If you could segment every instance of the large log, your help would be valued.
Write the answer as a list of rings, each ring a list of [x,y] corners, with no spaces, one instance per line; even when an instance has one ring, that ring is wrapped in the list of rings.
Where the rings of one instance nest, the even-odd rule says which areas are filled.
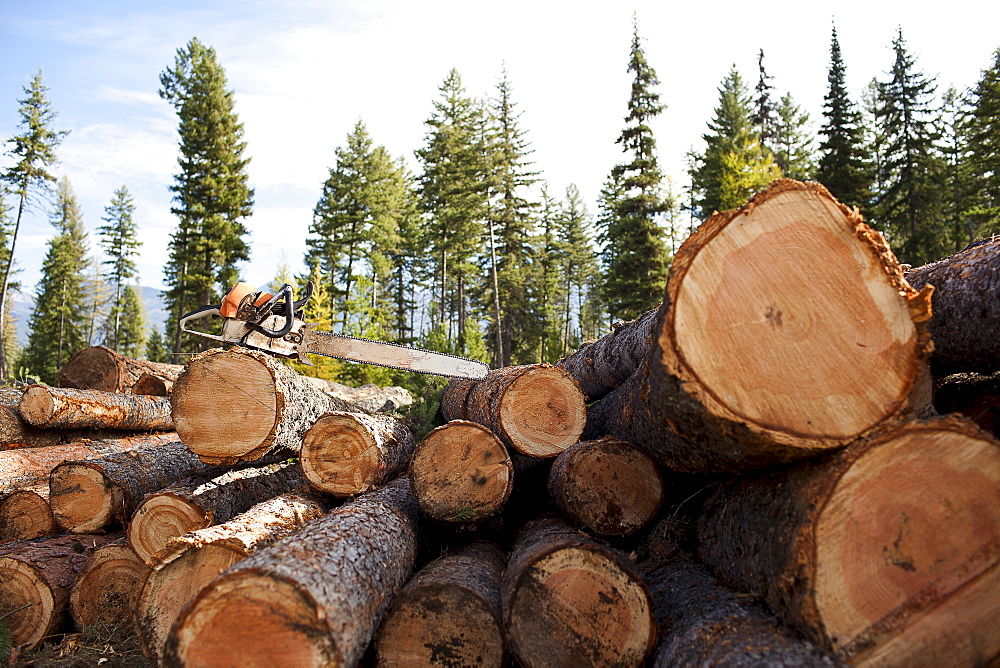
[[[732,480],[707,504],[699,525],[699,555],[720,577],[740,590],[761,595],[783,620],[855,665],[944,665],[976,665],[1000,653],[1000,500],[1000,444],[963,418],[949,417],[903,427],[892,434],[792,468]]]
[[[926,330],[931,289],[918,293],[905,282],[900,265],[880,235],[863,223],[858,214],[838,203],[822,185],[779,179],[743,208],[715,214],[684,242],[676,255],[656,324],[654,347],[628,381],[590,408],[586,438],[611,435],[642,447],[666,466],[688,472],[737,471],[810,457],[904,423],[930,404],[930,379],[924,360],[932,346]]]
[[[348,404],[321,391],[281,361],[258,352],[240,348],[227,350],[214,349],[193,357],[175,384],[171,399],[177,432],[190,449],[206,463],[225,464],[256,460],[268,453],[286,450],[295,453],[300,449],[303,433],[325,412],[352,410]]]
[[[374,642],[376,665],[384,666],[442,665],[500,667],[504,665],[504,636],[499,588],[506,557],[495,544],[478,540],[436,560],[420,570],[400,592],[387,612]]]
[[[28,540],[48,535],[54,532],[55,524],[49,500],[48,485],[36,485],[16,490],[0,498],[0,542],[12,540]]]
[[[417,504],[404,477],[352,500],[285,539],[263,549],[227,571],[197,595],[181,613],[166,643],[165,662],[187,665],[222,663],[237,655],[252,656],[262,665],[354,665],[361,659],[390,601],[412,572],[417,552]]]
[[[84,564],[72,589],[69,601],[69,610],[78,630],[82,630],[97,626],[112,627],[123,625],[132,625],[138,590],[150,568],[133,552],[125,537],[94,549]]]
[[[56,388],[40,385],[32,385],[26,389],[19,403],[19,410],[23,418],[36,427],[50,429],[102,429],[144,431],[173,430],[169,400],[165,397],[153,397],[68,388]]]
[[[57,387],[100,390],[105,392],[167,396],[171,386],[183,369],[181,365],[155,362],[130,358],[105,346],[96,346],[82,349],[73,355],[60,371],[56,383]]]
[[[604,665],[639,666],[652,648],[656,634],[649,595],[641,577],[629,563],[608,548],[554,518],[542,518],[527,524],[513,547],[501,587],[508,648],[523,666],[563,666]]]

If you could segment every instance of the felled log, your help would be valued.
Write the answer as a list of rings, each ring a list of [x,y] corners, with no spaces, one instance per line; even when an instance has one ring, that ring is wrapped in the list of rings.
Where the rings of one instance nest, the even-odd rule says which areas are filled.
[[[249,349],[233,348],[228,350],[214,349],[193,357],[175,384],[171,397],[176,428],[181,440],[206,463],[225,464],[256,460],[268,453],[286,450],[297,454],[304,432],[325,412],[352,410],[348,404],[319,390],[281,361]]]
[[[48,535],[54,532],[55,525],[49,501],[48,485],[36,485],[16,490],[0,498],[0,542],[12,540],[28,540]]]
[[[63,536],[27,541],[16,541],[0,546],[0,615],[11,634],[11,645],[23,651],[31,650],[60,627],[65,618],[72,585],[90,552],[97,547],[117,539],[121,536],[112,534],[95,536]]]
[[[324,514],[327,506],[320,498],[308,492],[300,491],[287,493],[257,504],[229,521],[189,533],[171,540],[152,565],[152,569],[138,588],[135,611],[137,628],[146,656],[160,659],[168,633],[182,608],[220,573],[267,545],[275,542]]]
[[[653,645],[656,634],[649,595],[641,577],[629,563],[608,548],[554,518],[542,518],[527,524],[513,547],[501,587],[508,648],[523,666],[641,665]]]
[[[583,441],[568,448],[555,459],[549,472],[548,487],[551,498],[572,524],[584,527],[596,533],[611,536],[628,535],[640,529],[650,521],[660,507],[664,490],[657,464],[646,454],[630,444],[610,437],[593,441]]]
[[[57,431],[34,428],[22,418],[17,406],[0,405],[0,450],[10,449],[14,447],[44,447],[59,444],[62,434]]]
[[[32,385],[27,388],[19,403],[19,412],[34,427],[50,429],[99,429],[149,431],[164,431],[173,429],[169,400],[165,397],[153,397],[68,388],[56,388],[40,385]]]
[[[302,530],[258,552],[226,572],[201,591],[181,613],[165,645],[165,663],[200,665],[224,662],[235,655],[252,656],[262,665],[355,665],[363,655],[391,599],[411,573],[417,553],[417,504],[404,477],[360,496],[310,524]]]
[[[172,385],[184,366],[130,358],[105,346],[96,346],[82,349],[73,355],[60,371],[55,385],[62,388],[74,388],[98,390],[105,392],[167,396]]]
[[[100,625],[108,626],[131,625],[139,587],[150,569],[133,551],[124,537],[93,550],[82,568],[70,594],[69,609],[77,629],[81,630]]]
[[[926,331],[931,289],[918,293],[905,282],[900,266],[881,236],[862,222],[860,215],[837,202],[822,185],[779,179],[741,209],[715,214],[684,242],[676,255],[654,332],[655,346],[629,380],[590,408],[586,438],[610,435],[642,447],[664,465],[686,472],[737,471],[810,457],[906,422],[930,404],[930,388],[925,359],[932,345]]]
[[[934,406],[940,414],[959,413],[971,419],[983,430],[991,433],[996,437],[1000,437],[1000,372],[990,376],[968,373],[948,376],[935,383],[934,396]]]
[[[226,471],[221,474],[216,470],[208,471],[175,482],[159,490],[146,495],[129,519],[127,533],[131,547],[144,563],[151,564],[171,539],[202,528],[227,521],[256,504],[307,484],[296,462],[284,461],[263,466]]]
[[[434,561],[418,572],[395,597],[376,636],[374,645],[377,665],[404,667],[445,663],[449,665],[497,667],[504,665],[504,637],[499,586],[505,563],[505,556],[495,544],[478,540]]]
[[[73,533],[95,533],[116,522],[124,524],[133,513],[146,494],[159,490],[176,481],[207,469],[179,440],[165,445],[129,451],[98,458],[63,462],[54,467],[50,475],[50,501],[56,523],[60,528]]]
[[[1000,370],[1000,337],[996,336],[1000,328],[1000,236],[974,244],[957,254],[933,263],[912,269],[906,273],[906,280],[917,290],[929,284],[934,286],[933,315],[929,328],[934,341],[934,352],[930,360],[932,371],[939,378],[956,373],[970,373],[989,374]]]
[[[784,621],[854,665],[977,665],[1000,653],[1000,627],[996,603],[1000,598],[1000,444],[964,419],[949,417],[904,427],[887,436],[793,467],[732,481],[707,503],[699,524],[699,555],[721,578],[741,591],[759,594]]]
[[[319,417],[304,433],[299,458],[302,471],[313,488],[340,497],[352,496],[365,492],[405,471],[414,448],[414,436],[408,427],[395,417],[387,415],[371,415],[353,412],[329,412]]]
[[[409,391],[402,387],[396,386],[381,387],[371,382],[357,387],[353,387],[337,382],[319,378],[306,376],[306,380],[325,392],[369,413],[376,412],[387,412],[413,404],[413,398]]]
[[[538,458],[553,457],[580,439],[586,420],[586,408],[583,394],[577,384],[567,372],[550,365],[540,364],[501,368],[491,371],[485,379],[474,381],[452,381],[442,395],[442,412],[447,420],[466,420],[482,424],[491,430],[510,448],[525,455]]]

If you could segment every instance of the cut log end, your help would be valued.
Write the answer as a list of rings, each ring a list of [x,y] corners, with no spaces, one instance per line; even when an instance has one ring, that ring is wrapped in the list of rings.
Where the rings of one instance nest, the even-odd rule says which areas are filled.
[[[72,589],[70,600],[70,612],[79,630],[102,624],[111,625],[132,622],[136,598],[140,586],[149,569],[126,543],[102,546],[92,554]]]
[[[127,531],[130,543],[135,552],[144,563],[150,564],[165,548],[169,540],[195,530],[209,526],[213,520],[212,516],[185,499],[169,494],[159,493],[147,497],[140,505],[131,518]]]
[[[384,478],[384,466],[380,451],[371,434],[349,413],[323,415],[304,435],[300,459],[303,473],[313,487],[336,496],[352,496],[368,490]]]
[[[50,502],[55,522],[60,528],[73,533],[91,533],[101,531],[115,516],[122,509],[124,501],[121,490],[115,485],[110,485],[100,472],[88,466],[72,463],[58,465],[53,471],[50,478]]]
[[[10,632],[15,646],[33,646],[41,641],[55,612],[56,603],[51,590],[46,586],[40,573],[32,566],[22,561],[0,556],[0,581],[3,585],[0,589],[0,615],[4,615],[4,621]]]
[[[53,398],[46,388],[41,386],[31,386],[26,389],[19,403],[19,409],[23,418],[33,425],[46,425],[52,421],[56,411],[56,407]]]
[[[27,540],[47,535],[53,532],[55,526],[51,507],[48,500],[48,490],[42,487],[17,490],[0,499],[0,541],[15,540]]]
[[[585,427],[586,413],[583,409],[584,397],[578,385],[568,373],[555,367],[537,366],[519,376],[505,392],[504,400],[499,409],[498,423],[515,448],[524,454],[535,457],[553,457],[577,442]]]

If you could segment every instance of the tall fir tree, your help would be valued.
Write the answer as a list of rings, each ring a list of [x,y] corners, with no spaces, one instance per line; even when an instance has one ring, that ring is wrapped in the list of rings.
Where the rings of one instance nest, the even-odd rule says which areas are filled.
[[[758,55],[758,82],[755,89],[753,124],[757,129],[759,138],[763,146],[776,153],[775,146],[779,136],[779,110],[772,97],[774,86],[770,83],[773,77],[767,74],[764,64],[764,51],[760,49]]]
[[[561,212],[558,202],[549,195],[547,184],[542,187],[538,224],[540,231],[535,264],[537,269],[533,292],[537,303],[535,308],[539,316],[539,325],[536,332],[538,343],[534,352],[536,361],[547,362],[556,362],[562,355],[561,335],[564,329],[563,319],[566,315],[561,303],[565,302],[564,285],[562,280],[563,268],[562,264],[563,246],[559,236],[561,224]]]
[[[403,168],[404,161],[399,159],[404,197],[399,212],[397,232],[398,243],[386,251],[392,270],[390,293],[390,322],[392,340],[401,344],[413,344],[416,340],[415,316],[418,304],[418,293],[423,287],[427,261],[413,174]]]
[[[784,176],[802,181],[810,180],[815,177],[816,165],[816,158],[814,150],[814,136],[810,129],[810,119],[808,113],[796,104],[790,93],[786,93],[780,100],[777,109],[777,120],[774,137],[770,146],[775,161]]]
[[[107,258],[102,264],[106,267],[105,277],[115,292],[107,320],[104,326],[106,345],[125,354],[121,346],[124,329],[128,331],[128,348],[133,352],[137,350],[134,332],[142,329],[141,311],[137,312],[134,305],[139,300],[133,289],[131,295],[125,295],[130,280],[136,277],[138,272],[135,258],[142,244],[138,239],[138,229],[134,219],[135,205],[125,185],[116,190],[110,204],[106,207],[103,219],[107,224],[98,227],[99,243]],[[138,315],[140,319],[123,322],[123,318],[134,318]]]
[[[971,226],[970,237],[975,238],[992,234],[1000,234],[1000,48],[994,54],[994,61],[991,67],[983,71],[977,84],[970,92],[971,112],[966,125],[970,152],[969,161],[972,183],[976,185],[979,205],[970,212],[969,221]]]
[[[574,183],[567,187],[561,213],[557,233],[561,277],[563,281],[563,310],[560,357],[565,356],[582,343],[583,334],[584,304],[592,294],[588,289],[599,274],[598,258],[593,244],[592,223],[581,194]]]
[[[124,355],[131,357],[139,357],[144,351],[146,322],[143,304],[139,295],[139,286],[124,285],[120,291],[117,301],[112,307],[103,327],[103,345],[116,350]]]
[[[973,176],[972,154],[974,150],[969,137],[971,110],[968,99],[962,96],[956,88],[950,87],[942,98],[941,119],[942,138],[940,145],[945,165],[945,174],[943,192],[943,215],[948,228],[950,241],[955,252],[959,251],[976,239],[976,212],[983,199],[982,185],[984,180]]]
[[[154,325],[151,330],[145,344],[145,350],[144,357],[149,360],[155,362],[162,362],[166,363],[170,362],[172,354],[169,344],[158,326]]]

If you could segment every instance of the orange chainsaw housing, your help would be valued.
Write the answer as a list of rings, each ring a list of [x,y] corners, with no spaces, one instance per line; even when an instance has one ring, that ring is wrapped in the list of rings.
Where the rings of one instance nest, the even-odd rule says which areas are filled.
[[[252,286],[246,283],[240,282],[235,285],[223,299],[219,309],[221,317],[232,318],[236,316],[240,305],[245,298],[253,294],[255,290]],[[254,301],[254,306],[260,306],[264,304],[273,297],[273,295],[262,292],[261,296]]]

